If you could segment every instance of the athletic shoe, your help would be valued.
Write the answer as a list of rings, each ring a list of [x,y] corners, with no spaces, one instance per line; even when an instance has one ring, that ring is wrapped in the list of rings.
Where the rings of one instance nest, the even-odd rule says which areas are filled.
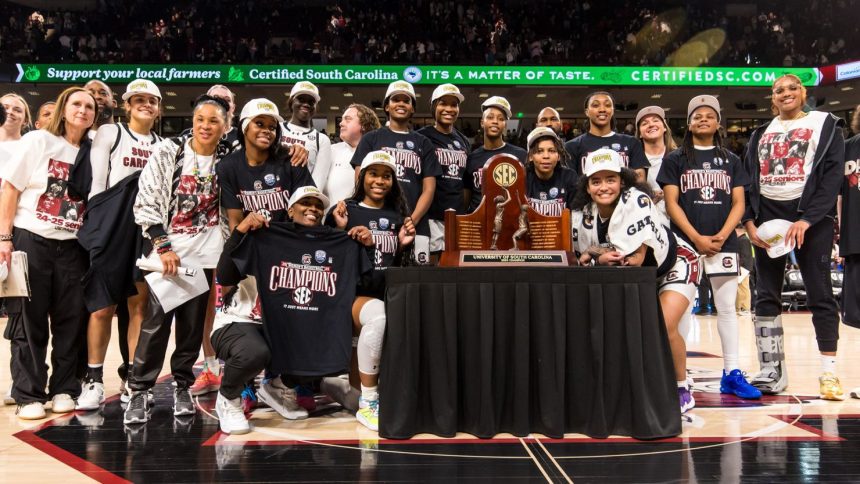
[[[127,404],[130,399],[130,391],[127,385],[127,380],[123,379],[120,386],[120,400],[122,404]]]
[[[299,385],[295,387],[297,403],[306,410],[310,412],[315,410],[317,406],[314,393],[310,387],[303,385]]]
[[[221,376],[213,373],[206,367],[197,377],[195,381],[190,388],[191,395],[197,396],[212,392],[219,391],[221,384]]]
[[[257,396],[254,390],[253,386],[246,384],[241,394],[242,408],[244,412],[250,414],[257,405]]]
[[[851,390],[850,395],[851,397],[856,399],[860,399],[860,387],[854,388],[856,389]]]
[[[149,420],[151,410],[146,391],[132,391],[129,403],[124,413],[123,422],[125,424],[145,423]]]
[[[695,407],[695,400],[692,394],[689,389],[682,387],[678,387],[678,392],[680,408],[682,414],[687,412]]]
[[[359,409],[356,414],[356,419],[363,425],[369,429],[374,431],[378,431],[379,405],[379,400],[366,400],[362,397],[359,398]]]
[[[308,411],[297,404],[295,390],[287,387],[276,377],[267,382],[262,383],[257,393],[259,401],[266,404],[286,419],[293,420],[304,419],[308,417]]]
[[[52,406],[51,411],[54,413],[68,413],[74,411],[76,407],[75,400],[69,395],[64,393],[55,395],[52,399]]]
[[[104,385],[102,382],[96,382],[91,380],[84,383],[82,388],[82,392],[77,401],[75,409],[85,411],[96,410],[105,402]]]
[[[727,374],[724,369],[720,384],[720,392],[724,394],[733,394],[743,399],[759,399],[762,395],[761,391],[748,383],[743,374],[739,369],[735,369]]]
[[[846,399],[839,379],[834,375],[832,373],[826,372],[819,377],[820,389],[820,398],[824,400],[828,400],[841,401]]]
[[[228,399],[219,392],[217,396],[215,408],[219,421],[221,431],[227,434],[236,435],[245,434],[250,432],[250,426],[248,421],[245,417],[242,406],[242,398]]]
[[[197,412],[192,398],[191,392],[189,388],[176,388],[173,393],[174,395],[174,399],[173,412],[174,416],[193,415]]]
[[[16,403],[13,397],[12,396],[12,389],[11,384],[8,390],[4,396],[4,405],[15,405]]]
[[[335,377],[323,377],[320,383],[320,391],[342,406],[344,408],[352,413],[357,412],[359,399],[361,394],[360,391],[352,387],[350,383],[347,374]]]
[[[36,420],[46,418],[46,413],[42,403],[38,402],[32,402],[25,404],[18,404],[16,414],[20,419],[27,420]]]

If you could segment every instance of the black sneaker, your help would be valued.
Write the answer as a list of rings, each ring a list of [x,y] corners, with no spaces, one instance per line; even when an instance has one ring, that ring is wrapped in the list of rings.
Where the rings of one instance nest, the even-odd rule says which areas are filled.
[[[191,395],[190,389],[186,387],[182,389],[178,387],[174,389],[174,404],[173,408],[175,416],[189,415],[193,415],[197,412]]]
[[[124,424],[147,423],[150,417],[150,407],[147,395],[147,391],[143,390],[144,391],[132,391],[131,393],[130,400],[125,411],[123,420]]]

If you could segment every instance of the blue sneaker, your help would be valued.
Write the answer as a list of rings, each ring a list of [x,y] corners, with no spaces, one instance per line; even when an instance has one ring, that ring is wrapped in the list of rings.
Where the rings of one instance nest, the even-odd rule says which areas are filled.
[[[241,393],[242,408],[245,413],[251,413],[257,404],[257,398],[256,393],[253,386],[246,384],[245,387]]]
[[[748,383],[740,369],[735,369],[727,374],[724,369],[720,385],[720,392],[724,394],[733,394],[743,399],[760,399],[762,395],[761,391]]]
[[[695,407],[695,400],[692,395],[691,391],[687,388],[682,387],[678,387],[678,392],[680,408],[682,414]]]

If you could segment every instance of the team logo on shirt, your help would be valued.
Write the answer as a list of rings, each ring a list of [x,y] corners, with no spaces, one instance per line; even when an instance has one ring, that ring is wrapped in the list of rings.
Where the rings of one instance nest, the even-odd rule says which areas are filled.
[[[374,264],[375,266],[379,266],[382,264],[383,260],[383,254],[381,250],[379,249],[375,249],[374,254]]]
[[[295,289],[292,294],[292,298],[294,302],[298,305],[302,306],[306,306],[312,301],[313,297],[313,292],[307,287],[302,286]]]
[[[317,250],[315,253],[314,257],[316,261],[316,262],[321,264],[325,262],[326,260],[326,252],[322,250]]]
[[[700,197],[702,200],[709,201],[714,199],[716,192],[713,188],[709,186],[705,186],[700,189]]]
[[[268,186],[272,186],[276,183],[276,178],[274,174],[266,174],[264,177],[264,181]]]
[[[369,222],[369,226],[370,230],[376,230],[378,226],[376,221],[372,220]]]
[[[257,191],[259,191],[263,189],[262,181],[261,183],[259,180],[255,180],[254,183],[254,189]]]
[[[711,168],[711,164],[707,162],[703,163],[703,169],[708,170],[712,169]]]
[[[461,146],[460,142],[457,140],[453,140],[453,144],[456,148],[460,148]]]
[[[304,254],[302,257],[302,264],[306,265],[310,265],[312,260],[312,258],[310,254]]]
[[[388,230],[390,221],[386,218],[380,218],[379,221],[379,226],[381,230]]]
[[[724,257],[722,260],[722,266],[727,269],[729,269],[733,267],[734,263],[734,258],[732,257]]]
[[[408,149],[414,149],[415,145],[413,141],[409,140],[405,142]]]
[[[449,176],[454,177],[458,177],[459,171],[459,169],[457,165],[449,165],[447,171]]]
[[[399,149],[403,149],[404,145],[405,144],[401,141],[397,141],[395,145],[396,148]]]
[[[620,151],[621,149],[621,145],[618,143],[613,143],[610,148],[616,151]]]
[[[540,200],[547,200],[547,193],[545,192],[540,192],[539,195]]]
[[[549,191],[549,197],[554,198],[555,198],[558,196],[559,192],[558,188],[554,187],[552,187]]]

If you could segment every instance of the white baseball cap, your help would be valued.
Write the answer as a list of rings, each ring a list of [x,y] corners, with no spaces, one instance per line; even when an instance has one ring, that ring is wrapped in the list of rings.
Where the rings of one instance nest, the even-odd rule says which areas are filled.
[[[267,115],[282,123],[285,120],[279,115],[279,111],[274,102],[264,98],[257,98],[251,100],[244,105],[240,114],[240,120],[250,119],[262,115]]]
[[[507,118],[510,119],[512,115],[510,104],[506,98],[499,96],[492,96],[487,99],[483,102],[481,106],[482,112],[491,107],[495,107],[501,110],[505,113]]]
[[[776,258],[787,254],[791,249],[786,243],[786,234],[793,222],[783,219],[775,219],[762,223],[757,229],[757,236],[771,247],[767,250],[768,257]]]
[[[620,173],[623,165],[623,161],[619,153],[609,148],[602,148],[588,154],[586,158],[583,170],[583,176],[588,177],[600,171],[611,171]]]
[[[317,103],[321,100],[318,87],[312,83],[307,81],[300,81],[295,84],[292,88],[290,93],[289,100],[300,94],[305,94],[309,95],[314,98]]]
[[[405,94],[409,96],[412,100],[413,104],[417,104],[417,99],[414,88],[411,83],[402,80],[398,80],[393,82],[389,84],[385,96],[385,104],[394,94]]]
[[[465,98],[462,94],[459,89],[456,85],[449,83],[445,83],[447,84],[442,84],[436,87],[433,92],[431,98],[431,104],[437,100],[443,97],[448,95],[453,96],[459,100],[459,102],[463,102]]]
[[[528,134],[527,139],[527,146],[530,150],[533,144],[541,138],[548,137],[554,138],[555,140],[559,140],[558,136],[552,128],[546,127],[537,127]]]
[[[159,88],[151,81],[144,79],[136,79],[128,84],[125,92],[122,96],[122,100],[125,101],[135,95],[146,94],[154,96],[161,100],[162,98]]]
[[[688,105],[687,121],[689,123],[692,116],[696,110],[702,107],[710,107],[716,112],[718,121],[719,123],[721,120],[721,110],[719,102],[716,97],[709,95],[700,95],[691,99]]]
[[[373,165],[383,165],[389,167],[391,170],[396,172],[396,162],[393,156],[387,152],[382,150],[378,150],[376,151],[372,151],[367,154],[362,161],[360,168],[362,170]]]
[[[318,188],[308,185],[296,189],[289,200],[289,207],[291,207],[296,203],[301,200],[309,197],[319,199],[323,204],[324,210],[328,210],[330,203],[329,198],[322,193]]]

